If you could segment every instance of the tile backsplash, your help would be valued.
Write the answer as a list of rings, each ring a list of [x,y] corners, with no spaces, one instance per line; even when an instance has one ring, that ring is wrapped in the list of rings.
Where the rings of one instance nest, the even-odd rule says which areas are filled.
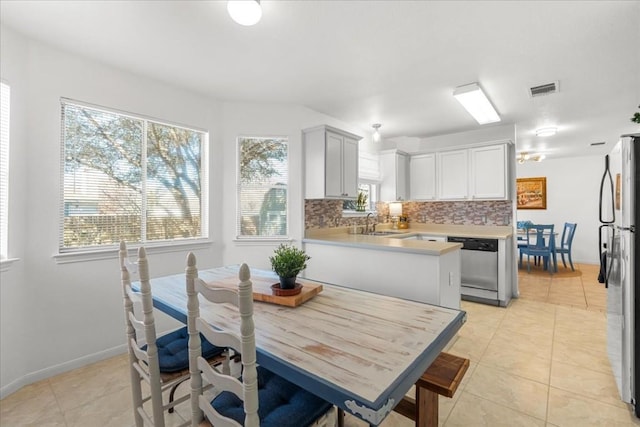
[[[503,226],[512,224],[512,201],[461,201],[413,202],[403,202],[403,215],[407,216],[410,223],[423,223],[461,225],[474,225]],[[306,199],[305,204],[305,229],[345,227],[345,226],[362,225],[366,222],[364,217],[342,217],[342,210],[343,202],[339,200],[319,199]],[[388,203],[378,202],[376,206],[377,212],[376,223],[382,223],[389,222],[388,213]]]

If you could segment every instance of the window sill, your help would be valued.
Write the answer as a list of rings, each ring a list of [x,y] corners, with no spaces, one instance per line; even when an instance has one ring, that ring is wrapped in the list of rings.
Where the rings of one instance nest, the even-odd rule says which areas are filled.
[[[262,245],[266,246],[270,246],[274,244],[285,243],[292,243],[293,239],[287,236],[282,238],[268,237],[263,238],[257,237],[237,237],[233,241],[234,243],[242,246],[246,245],[247,246],[258,246]]]
[[[342,217],[365,217],[370,213],[374,215],[375,216],[377,216],[377,211],[373,210],[361,211],[347,210],[343,210],[342,213]]]
[[[109,248],[77,251],[61,253],[53,256],[57,264],[62,264],[113,259],[117,257],[119,249],[117,246],[110,246]],[[136,251],[138,247],[143,246],[145,247],[147,254],[153,254],[177,252],[182,252],[186,250],[204,249],[210,247],[213,241],[206,239],[201,239],[182,242],[155,244],[157,245],[149,244],[141,245],[137,244],[128,246],[129,252]]]
[[[19,258],[8,258],[10,259],[6,259],[0,260],[0,272],[5,272],[9,271],[12,267],[14,263],[20,260]]]

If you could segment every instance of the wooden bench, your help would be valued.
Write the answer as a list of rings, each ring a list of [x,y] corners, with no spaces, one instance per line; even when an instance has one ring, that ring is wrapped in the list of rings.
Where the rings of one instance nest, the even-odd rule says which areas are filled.
[[[416,395],[414,399],[406,395],[393,410],[415,421],[415,427],[438,427],[438,394],[452,398],[469,366],[469,359],[442,352],[439,355],[416,383]]]

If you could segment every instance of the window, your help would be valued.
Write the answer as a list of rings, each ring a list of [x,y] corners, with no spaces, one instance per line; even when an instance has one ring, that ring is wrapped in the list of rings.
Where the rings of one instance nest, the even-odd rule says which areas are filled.
[[[8,259],[8,202],[9,180],[9,138],[10,116],[10,86],[1,81],[0,86],[0,260],[4,260]]]
[[[288,140],[284,138],[262,138],[240,137],[238,140],[239,160],[238,197],[238,214],[237,233],[239,238],[286,238],[288,234],[288,200],[287,196],[288,182]]]
[[[360,180],[358,187],[358,192],[364,194],[367,198],[367,202],[365,210],[366,212],[375,211],[376,209],[376,204],[378,197],[378,189],[379,185],[377,182],[366,180]],[[343,203],[343,211],[356,212],[356,200],[345,200]]]
[[[203,156],[209,134],[205,132],[106,109],[82,104],[62,99],[63,187],[62,222],[60,240],[60,252],[81,249],[86,249],[117,244],[121,240],[138,243],[168,242],[207,237],[206,180]]]

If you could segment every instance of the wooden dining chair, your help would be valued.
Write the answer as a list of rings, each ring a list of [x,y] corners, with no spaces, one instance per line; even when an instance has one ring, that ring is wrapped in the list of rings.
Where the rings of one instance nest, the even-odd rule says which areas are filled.
[[[336,410],[331,404],[264,368],[257,365],[253,315],[253,292],[249,268],[245,263],[240,268],[238,289],[214,288],[198,278],[195,255],[191,253],[187,257],[186,280],[188,303],[188,317],[191,381],[192,426],[198,426],[203,414],[214,427],[259,427],[299,427],[336,425]],[[242,377],[238,379],[210,367],[200,355],[201,341],[200,334],[213,343],[238,350],[242,355]],[[206,305],[205,310],[231,310],[236,313],[230,316],[237,317],[239,312],[239,335],[231,330],[214,328],[200,316],[201,306],[199,296],[219,306]],[[205,397],[202,391],[203,377],[220,393],[211,400]]]
[[[557,262],[555,248],[554,227],[553,223],[549,225],[539,224],[528,225],[526,232],[526,244],[519,248],[520,254],[520,267],[522,267],[522,259],[525,254],[527,257],[527,269],[530,273],[530,257],[533,256],[535,261],[539,256],[542,259],[544,268],[548,270],[552,275],[557,269]]]
[[[119,254],[124,305],[127,345],[128,349],[134,416],[136,427],[147,425],[158,427],[165,427],[164,410],[173,411],[174,406],[190,399],[190,393],[174,400],[176,388],[189,378],[188,334],[186,326],[157,338],[156,334],[148,262],[145,249],[141,246],[138,250],[138,258],[136,263],[128,263],[126,243],[120,242]],[[227,363],[225,348],[213,346],[209,341],[204,341],[202,346],[204,355],[210,364]],[[139,276],[140,291],[133,291],[131,284],[131,276],[133,272]],[[169,389],[168,403],[164,404],[163,393]],[[142,382],[148,383],[149,392],[143,392]],[[145,408],[145,404],[150,401],[151,414]],[[180,426],[190,425],[190,422],[183,422]]]
[[[565,260],[565,254],[567,255],[569,263],[571,267],[572,271],[575,271],[573,263],[571,254],[572,244],[576,229],[577,225],[576,223],[565,223],[560,243],[560,246],[555,249],[556,253],[561,255],[562,261],[565,268],[567,267]]]

